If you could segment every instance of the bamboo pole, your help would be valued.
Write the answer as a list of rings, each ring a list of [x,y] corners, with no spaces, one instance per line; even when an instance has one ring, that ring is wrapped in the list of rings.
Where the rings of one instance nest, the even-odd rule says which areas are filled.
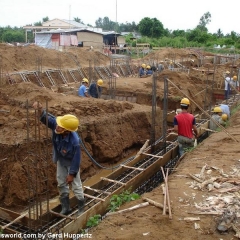
[[[209,114],[196,103],[193,99],[186,95],[183,91],[179,89],[177,85],[171,81],[172,80],[167,79],[169,83],[170,83],[178,90],[186,97],[192,102],[207,116],[219,127],[230,137],[236,142],[240,142],[237,139],[228,132],[227,131],[225,128],[214,119],[212,118],[210,114]]]
[[[169,193],[168,186],[168,181],[167,183],[168,179],[168,174],[169,170],[167,167],[166,177],[163,169],[163,167],[161,167],[161,168],[163,175],[165,183],[166,191],[166,195],[165,193],[167,200],[169,212],[169,218],[172,219],[172,215],[170,203]]]
[[[166,187],[166,183],[165,181],[164,194],[164,198],[163,211],[163,215],[166,215],[166,206],[167,194]],[[167,178],[166,176],[166,182],[167,180],[168,176]],[[163,173],[164,175],[164,172]]]

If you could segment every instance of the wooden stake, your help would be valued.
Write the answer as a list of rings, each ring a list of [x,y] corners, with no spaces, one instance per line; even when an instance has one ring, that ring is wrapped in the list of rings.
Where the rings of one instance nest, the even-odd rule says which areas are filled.
[[[88,197],[89,198],[98,200],[103,201],[105,201],[105,199],[100,198],[92,196],[93,195],[89,195],[85,193],[84,192],[84,196]]]
[[[148,206],[150,204],[147,202],[143,203],[142,203],[129,208],[125,209],[115,212],[110,212],[105,215],[107,216],[114,215],[123,213],[127,212],[140,208]]]
[[[82,186],[85,188],[93,191],[99,193],[110,195],[112,193],[110,192],[109,192],[97,189],[94,189],[88,186]]]
[[[139,157],[142,152],[148,147],[149,141],[150,140],[146,140],[146,141],[142,147],[136,155],[132,161]]]
[[[148,156],[150,156],[155,157],[159,159],[164,157],[162,156],[156,155],[145,153],[141,153]]]

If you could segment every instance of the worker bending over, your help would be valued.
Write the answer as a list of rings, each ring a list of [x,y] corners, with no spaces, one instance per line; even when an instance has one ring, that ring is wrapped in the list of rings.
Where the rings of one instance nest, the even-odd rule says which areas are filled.
[[[212,112],[213,113],[210,120],[209,127],[211,130],[216,131],[219,126],[215,123],[216,121],[219,125],[226,126],[226,121],[222,120],[225,119],[227,120],[227,119],[225,115],[223,115],[223,119],[222,118],[222,112],[223,112],[221,108],[219,107],[215,107]]]

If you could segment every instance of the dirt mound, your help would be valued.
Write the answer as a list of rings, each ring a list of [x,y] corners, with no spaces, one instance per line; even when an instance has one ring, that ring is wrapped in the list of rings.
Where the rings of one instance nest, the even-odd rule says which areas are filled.
[[[160,61],[162,60],[169,59],[173,60],[174,59],[179,59],[189,57],[189,54],[192,52],[188,49],[184,49],[168,48],[162,48],[162,49],[154,51],[153,51],[144,57],[143,59],[159,59]]]
[[[42,66],[43,70],[44,69],[78,68],[78,63],[83,67],[89,66],[89,61],[93,60],[97,61],[98,65],[105,65],[109,62],[109,58],[103,54],[97,51],[90,51],[87,49],[76,47],[66,49],[62,52],[51,49],[46,49],[35,45],[19,46],[14,46],[6,44],[0,43],[0,55],[2,59],[1,64],[2,69],[4,73],[10,72],[31,71],[37,71],[38,67]]]

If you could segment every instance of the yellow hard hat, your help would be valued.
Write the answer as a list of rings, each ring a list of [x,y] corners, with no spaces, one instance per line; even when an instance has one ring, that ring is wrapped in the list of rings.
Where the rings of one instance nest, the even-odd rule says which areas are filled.
[[[150,69],[151,69],[151,65],[150,67],[149,65],[145,68]]]
[[[142,64],[142,66],[141,64],[142,68],[146,68],[146,64]]]
[[[233,76],[233,80],[236,81],[237,80],[237,76],[235,76],[237,75]]]
[[[88,79],[87,78],[83,78],[82,81],[83,82],[89,83]]]
[[[79,121],[77,117],[73,115],[69,114],[62,116],[58,116],[56,119],[57,125],[67,130],[72,132],[77,131],[79,125]]]
[[[227,121],[228,117],[228,115],[226,114],[222,114],[222,116],[221,116],[223,121]]]
[[[103,80],[101,79],[100,78],[97,82],[98,87],[99,86],[102,86],[103,84]]]
[[[215,107],[212,112],[217,113],[222,113],[222,109],[219,107]]]
[[[187,106],[191,105],[190,104],[190,102],[188,98],[183,98],[180,103],[180,105]]]

